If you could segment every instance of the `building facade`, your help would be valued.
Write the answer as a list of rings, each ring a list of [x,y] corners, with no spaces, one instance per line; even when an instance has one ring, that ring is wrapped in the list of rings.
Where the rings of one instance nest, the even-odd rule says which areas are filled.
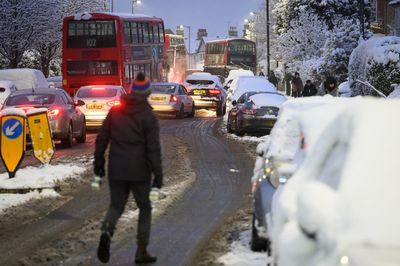
[[[379,33],[387,35],[391,35],[400,36],[400,0],[374,0],[370,3],[372,4],[371,21],[371,30],[375,33]]]

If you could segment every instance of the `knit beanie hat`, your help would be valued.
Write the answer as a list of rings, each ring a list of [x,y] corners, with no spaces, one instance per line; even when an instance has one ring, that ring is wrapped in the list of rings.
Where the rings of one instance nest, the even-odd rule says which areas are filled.
[[[149,80],[147,79],[144,73],[140,72],[139,72],[136,77],[132,84],[131,90],[130,93],[135,94],[146,95],[146,96],[150,95],[151,91],[150,84]]]

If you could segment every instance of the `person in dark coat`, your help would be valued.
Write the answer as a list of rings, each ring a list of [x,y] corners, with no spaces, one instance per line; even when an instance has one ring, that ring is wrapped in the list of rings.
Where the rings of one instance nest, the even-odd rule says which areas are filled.
[[[96,138],[94,169],[95,175],[101,177],[105,175],[105,162],[104,155],[109,143],[110,145],[108,163],[108,177],[111,203],[102,225],[102,230],[98,250],[98,259],[104,263],[109,262],[111,238],[114,232],[116,224],[124,210],[130,191],[132,193],[139,209],[139,215],[137,231],[137,243],[138,247],[135,257],[135,263],[156,262],[156,257],[150,255],[147,250],[150,235],[151,223],[151,203],[149,197],[151,187],[162,188],[163,180],[158,120],[154,114],[147,100],[151,91],[149,82],[143,73],[139,73],[133,83],[130,93],[121,97],[121,105],[112,108],[103,123]],[[152,183],[152,173],[155,177]]]
[[[295,74],[292,79],[291,81],[292,87],[292,96],[295,97],[301,97],[303,92],[303,83],[301,77],[300,79],[300,74],[297,72],[295,72]]]
[[[338,96],[338,92],[337,81],[335,77],[331,76],[327,76],[324,82],[323,81],[323,85],[318,93],[318,95],[322,96],[324,95],[328,95],[328,94],[334,97],[336,97]]]
[[[270,75],[269,78],[268,78],[271,83],[277,88],[278,84],[278,80],[276,76],[275,75],[274,71],[270,71]]]
[[[315,85],[310,81],[312,80],[307,80],[303,90],[303,95],[304,97],[315,96],[317,94],[318,90],[317,90]]]

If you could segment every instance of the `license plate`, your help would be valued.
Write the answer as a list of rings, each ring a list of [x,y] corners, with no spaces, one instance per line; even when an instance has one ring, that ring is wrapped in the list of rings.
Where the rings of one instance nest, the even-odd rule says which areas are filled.
[[[206,95],[206,90],[200,89],[194,89],[193,92],[194,95]]]
[[[98,110],[103,108],[103,104],[98,103],[94,103],[92,104],[88,104],[86,107],[87,109],[92,110]]]
[[[156,96],[152,96],[151,95],[150,100],[156,102],[161,102],[165,101],[166,98],[164,97]]]

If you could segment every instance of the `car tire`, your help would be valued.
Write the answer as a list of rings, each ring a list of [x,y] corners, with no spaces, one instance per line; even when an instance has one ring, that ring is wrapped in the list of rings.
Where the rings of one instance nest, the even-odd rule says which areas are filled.
[[[235,121],[235,134],[240,137],[243,137],[245,133],[244,130],[239,129],[239,127],[237,119]]]
[[[268,240],[260,238],[258,235],[257,230],[255,226],[255,216],[253,215],[252,227],[252,231],[250,245],[251,250],[254,251],[260,252],[261,251],[265,251],[267,250]]]
[[[192,110],[190,114],[189,113],[189,117],[193,118],[194,116],[195,118],[195,105],[193,102],[192,109]]]
[[[76,138],[76,142],[81,144],[86,142],[86,127],[85,122],[84,122],[81,135],[80,136]]]
[[[184,117],[184,107],[185,106],[181,105],[180,109],[176,114],[176,118],[179,119],[183,119]]]
[[[219,116],[223,116],[223,107],[222,103],[221,103],[217,105],[216,112],[216,114],[219,118]]]
[[[229,116],[228,115],[227,128],[227,132],[231,134],[235,132],[234,131],[232,128],[231,120]]]
[[[72,125],[70,124],[68,128],[68,130],[67,137],[61,140],[61,143],[64,148],[67,148],[72,147],[73,143],[73,136]]]

